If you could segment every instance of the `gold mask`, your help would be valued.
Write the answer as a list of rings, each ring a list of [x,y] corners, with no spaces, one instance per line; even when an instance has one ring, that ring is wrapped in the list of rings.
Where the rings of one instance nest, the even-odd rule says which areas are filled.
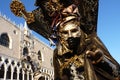
[[[60,25],[59,31],[58,35],[63,39],[66,41],[68,38],[73,37],[74,38],[82,36],[81,35],[81,33],[79,23],[80,22],[74,20],[72,21],[67,22],[62,25]]]

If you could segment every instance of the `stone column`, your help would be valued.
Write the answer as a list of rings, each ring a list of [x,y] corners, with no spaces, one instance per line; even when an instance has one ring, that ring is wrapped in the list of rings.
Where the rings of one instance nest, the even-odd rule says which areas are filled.
[[[22,80],[24,80],[25,76],[25,73],[23,69],[22,71]]]
[[[7,70],[7,66],[4,62],[4,80],[6,80]]]
[[[19,80],[20,68],[17,67],[17,80]]]
[[[50,77],[48,77],[48,80],[50,80]]]
[[[29,75],[30,77],[28,70],[27,72],[27,80],[29,80]]]
[[[45,79],[46,80],[47,80],[46,77],[47,78],[45,74]]]
[[[33,75],[33,73],[31,73],[31,80],[34,80]]]
[[[11,66],[11,80],[13,80],[13,78],[14,68],[15,67]]]

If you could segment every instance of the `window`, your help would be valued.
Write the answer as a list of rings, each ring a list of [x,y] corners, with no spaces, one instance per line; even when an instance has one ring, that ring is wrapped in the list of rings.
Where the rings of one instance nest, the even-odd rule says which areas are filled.
[[[12,32],[17,35],[17,31],[15,30]]]
[[[41,55],[41,51],[39,49],[38,54],[38,60],[42,60]]]
[[[51,57],[50,61],[52,67],[53,65],[53,59]]]
[[[1,33],[0,40],[0,45],[2,45],[8,47],[9,47],[9,45],[10,41],[7,33],[3,33],[2,35]]]
[[[25,47],[23,49],[23,55],[26,55],[24,56],[28,55],[28,49],[29,48]]]

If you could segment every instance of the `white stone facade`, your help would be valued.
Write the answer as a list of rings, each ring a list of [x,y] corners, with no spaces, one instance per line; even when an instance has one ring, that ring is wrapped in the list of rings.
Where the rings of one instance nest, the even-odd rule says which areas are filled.
[[[18,26],[14,24],[10,21],[2,16],[0,16],[0,80],[54,80],[54,72],[52,60],[53,60],[53,49],[52,49],[42,42],[40,41],[32,35],[30,30],[28,29],[26,23],[23,28],[23,26]]]

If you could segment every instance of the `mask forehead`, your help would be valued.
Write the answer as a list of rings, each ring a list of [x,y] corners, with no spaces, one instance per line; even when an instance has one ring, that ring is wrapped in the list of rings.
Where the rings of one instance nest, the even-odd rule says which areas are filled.
[[[75,21],[69,21],[71,22],[67,22],[61,25],[60,26],[59,30],[60,32],[65,31],[72,30],[70,29],[78,28],[79,30],[78,26],[79,28],[79,22]]]
[[[68,31],[73,29],[77,29],[79,27],[75,24],[70,23],[66,25],[65,25],[62,30],[63,31]]]

